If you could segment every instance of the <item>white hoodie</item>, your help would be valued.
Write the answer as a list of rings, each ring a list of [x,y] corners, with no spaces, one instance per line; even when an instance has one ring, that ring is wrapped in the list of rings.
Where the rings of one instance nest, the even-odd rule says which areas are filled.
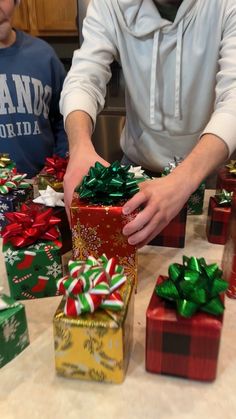
[[[236,146],[236,0],[183,0],[173,23],[162,18],[152,0],[91,0],[83,29],[84,42],[81,48],[74,53],[72,67],[66,79],[61,98],[61,109],[65,120],[69,113],[75,110],[82,110],[89,113],[95,124],[97,114],[103,109],[106,85],[110,77],[110,64],[114,58],[121,62],[126,83],[126,109],[127,113],[126,124],[121,137],[121,146],[126,155],[135,163],[153,171],[161,170],[175,155],[184,157],[191,151],[203,133],[212,133],[226,141],[230,155]]]

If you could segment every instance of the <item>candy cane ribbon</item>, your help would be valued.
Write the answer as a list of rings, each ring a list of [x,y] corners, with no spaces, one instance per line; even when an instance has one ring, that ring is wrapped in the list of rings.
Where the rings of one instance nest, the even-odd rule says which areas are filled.
[[[57,281],[57,286],[60,294],[66,295],[66,302],[64,311],[67,316],[76,316],[85,313],[92,313],[98,308],[113,310],[118,311],[123,307],[123,302],[120,294],[119,289],[125,282],[126,278],[123,267],[117,264],[115,258],[108,259],[106,255],[102,255],[97,261],[92,255],[85,262],[81,261],[68,261],[69,275],[62,278]]]
[[[30,185],[26,182],[22,180],[28,175],[26,174],[20,174],[12,175],[11,173],[7,174],[8,173],[4,173],[0,174],[0,193],[3,194],[8,194],[10,191],[18,189],[24,189],[29,187]]]

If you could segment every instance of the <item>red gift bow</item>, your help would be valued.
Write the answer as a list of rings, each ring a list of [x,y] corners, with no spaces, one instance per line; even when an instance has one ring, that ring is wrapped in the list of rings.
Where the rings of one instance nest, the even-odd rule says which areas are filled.
[[[45,172],[53,176],[59,181],[63,181],[63,180],[66,170],[68,164],[68,160],[67,158],[63,158],[56,155],[53,155],[53,157],[49,158],[50,157],[46,158],[45,165],[45,169],[44,167]]]
[[[27,206],[26,204],[22,204],[20,211],[12,212],[8,212],[4,214],[7,219],[10,223],[2,230],[2,236],[4,240],[10,241],[13,246],[18,248],[30,245],[34,243],[38,240],[48,240],[53,241],[57,239],[60,235],[59,230],[55,226],[61,221],[59,218],[52,215],[52,209],[50,208],[43,211],[34,207]]]

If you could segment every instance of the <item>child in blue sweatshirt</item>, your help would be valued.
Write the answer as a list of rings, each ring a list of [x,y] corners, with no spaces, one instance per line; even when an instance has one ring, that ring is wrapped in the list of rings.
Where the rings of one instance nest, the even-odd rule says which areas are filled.
[[[44,41],[12,28],[12,20],[17,0],[1,0],[0,5],[0,153],[8,153],[17,166],[19,172],[27,173],[28,177],[34,177],[44,166],[45,158],[56,154],[62,157],[66,155],[68,148],[67,137],[63,127],[63,120],[58,105],[63,82],[65,77],[65,71],[63,66],[52,48]]]

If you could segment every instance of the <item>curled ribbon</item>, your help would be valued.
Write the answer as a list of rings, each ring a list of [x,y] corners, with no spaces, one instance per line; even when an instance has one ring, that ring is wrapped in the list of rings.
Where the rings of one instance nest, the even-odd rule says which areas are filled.
[[[139,188],[134,173],[129,173],[130,166],[122,166],[117,160],[108,167],[103,166],[100,162],[96,162],[94,167],[91,167],[88,175],[84,177],[82,184],[75,189],[79,194],[80,198],[88,200],[93,203],[97,203],[105,205],[113,204],[115,202],[127,199],[139,191]]]
[[[60,235],[58,228],[55,227],[60,221],[60,219],[52,215],[52,208],[43,211],[40,209],[22,204],[20,211],[16,212],[8,212],[4,214],[7,219],[9,224],[3,228],[2,232],[2,236],[4,240],[10,241],[13,246],[19,248],[30,245],[34,243],[38,240],[48,240],[53,241],[57,239]]]
[[[233,196],[233,192],[229,192],[224,189],[216,191],[215,198],[219,206],[223,206],[221,207],[227,206],[231,206]]]
[[[120,294],[119,289],[125,282],[126,278],[123,267],[117,264],[114,258],[109,259],[103,254],[98,260],[91,256],[85,262],[81,261],[69,261],[68,266],[70,274],[62,278],[57,281],[57,286],[60,293],[66,296],[66,302],[64,310],[64,313],[69,316],[77,316],[84,313],[92,313],[98,308],[117,311],[121,310],[123,306],[123,302]]]
[[[183,265],[176,263],[169,265],[169,278],[162,283],[156,286],[156,292],[158,296],[176,302],[177,310],[178,314],[184,317],[191,317],[195,312],[200,310],[215,315],[221,315],[225,309],[219,294],[227,289],[228,285],[226,281],[222,279],[222,271],[218,268],[217,264],[213,264],[207,265],[204,258],[187,257],[183,255]]]
[[[12,191],[18,189],[26,189],[30,187],[30,184],[24,181],[24,178],[28,175],[26,174],[15,174],[14,171],[9,173],[3,172],[5,173],[0,173],[0,194],[7,194]]]
[[[54,177],[58,182],[62,182],[65,174],[68,163],[68,158],[63,158],[56,155],[52,155],[54,156],[50,158],[48,156],[45,161],[45,165],[44,169],[46,173]]]
[[[236,160],[230,160],[230,163],[225,166],[226,167],[229,169],[229,173],[233,175],[234,176],[236,176]]]
[[[0,169],[2,168],[6,168],[11,165],[13,166],[14,164],[7,153],[0,153]]]

